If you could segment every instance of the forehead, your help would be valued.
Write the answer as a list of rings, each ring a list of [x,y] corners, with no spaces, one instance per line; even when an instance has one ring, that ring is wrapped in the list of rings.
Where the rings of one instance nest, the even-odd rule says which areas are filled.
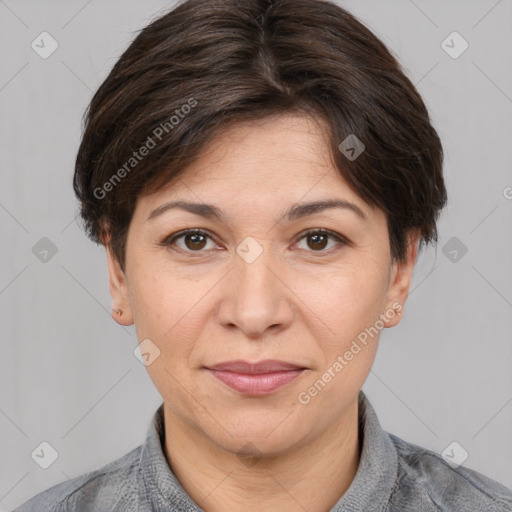
[[[275,200],[280,193],[288,191],[290,198],[297,193],[300,197],[310,191],[319,193],[337,190],[354,198],[358,196],[350,190],[331,160],[325,126],[321,120],[298,114],[284,114],[272,118],[235,124],[223,130],[207,146],[201,154],[180,176],[154,194],[153,198],[158,201],[160,196],[177,195],[206,194],[210,197],[224,194],[254,201],[270,194]]]
[[[222,131],[208,146],[201,156],[190,168],[191,174],[217,163],[221,167],[232,164],[238,171],[255,170],[253,166],[258,165],[259,172],[265,172],[267,164],[275,171],[274,164],[284,171],[291,170],[292,166],[282,167],[282,161],[288,161],[294,166],[298,165],[325,172],[331,165],[328,158],[327,143],[321,121],[300,115],[292,114],[285,114],[266,119],[234,124]]]

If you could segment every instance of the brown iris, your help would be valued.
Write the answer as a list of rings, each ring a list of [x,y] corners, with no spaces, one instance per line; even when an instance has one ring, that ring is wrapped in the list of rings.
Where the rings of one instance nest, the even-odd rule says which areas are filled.
[[[189,233],[184,236],[186,246],[190,249],[194,250],[196,249],[200,250],[201,249],[205,246],[207,238],[208,237],[203,234],[199,233]],[[188,245],[188,241],[192,241],[192,245]]]
[[[308,239],[310,240],[314,240],[313,245],[309,244],[310,247],[314,249],[324,249],[328,238],[328,234],[319,233],[321,234],[314,234],[308,235]]]

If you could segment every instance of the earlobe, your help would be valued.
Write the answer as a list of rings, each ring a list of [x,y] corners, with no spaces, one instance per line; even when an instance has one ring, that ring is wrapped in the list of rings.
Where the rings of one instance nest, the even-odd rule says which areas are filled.
[[[113,300],[112,316],[115,321],[121,325],[128,326],[133,324],[133,317],[130,306],[125,274],[109,246],[107,244],[106,249],[110,293]]]
[[[384,311],[385,321],[385,327],[392,327],[397,325],[401,319],[404,306],[408,296],[414,268],[416,261],[421,233],[417,230],[409,234],[405,259],[400,262],[395,261],[392,266],[385,313]]]

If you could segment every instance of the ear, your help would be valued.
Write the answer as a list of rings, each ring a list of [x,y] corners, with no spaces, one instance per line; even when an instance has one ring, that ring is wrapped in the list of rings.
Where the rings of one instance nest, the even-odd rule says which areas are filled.
[[[113,304],[112,315],[115,321],[121,325],[127,326],[133,324],[133,316],[131,310],[125,274],[111,250],[108,244],[104,247],[106,248],[110,293],[113,300]],[[118,309],[122,311],[122,315],[117,313]]]
[[[402,318],[402,314],[409,291],[413,272],[417,257],[421,233],[418,229],[408,233],[407,242],[406,255],[404,261],[400,262],[396,261],[391,265],[390,278],[385,312],[383,314],[385,327],[392,327],[398,324]]]

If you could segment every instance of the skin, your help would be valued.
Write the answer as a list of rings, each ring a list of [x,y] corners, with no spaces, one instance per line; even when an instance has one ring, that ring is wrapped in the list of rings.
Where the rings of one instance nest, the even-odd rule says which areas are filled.
[[[401,314],[388,319],[394,304],[405,305],[418,248],[419,232],[411,233],[405,262],[392,261],[385,213],[365,203],[339,175],[329,158],[321,124],[307,117],[291,114],[237,125],[222,133],[178,181],[138,200],[127,237],[125,273],[107,250],[110,287],[114,309],[123,309],[123,316],[113,316],[122,326],[135,323],[138,340],[150,339],[161,353],[146,369],[164,401],[165,454],[173,471],[189,495],[207,512],[279,510],[296,511],[329,511],[351,484],[359,464],[358,413],[357,395],[368,375],[377,350],[377,335],[306,405],[297,400],[300,392],[307,391],[367,327],[375,325],[380,315],[386,314],[385,328],[398,324]],[[291,362],[307,368],[296,380],[260,398],[239,393],[212,376],[204,367],[234,359],[256,362],[267,358]],[[359,207],[366,216],[365,221],[350,209],[333,208],[287,222],[282,215],[293,204],[329,198],[343,199]],[[167,201],[178,200],[214,204],[227,216],[223,222],[173,208],[148,221],[149,214]],[[246,237],[253,237],[263,252],[250,264],[235,251]],[[160,243],[174,233],[192,228],[207,230],[208,238],[181,237],[171,246]],[[329,229],[348,239],[345,244],[329,237],[304,236],[304,230]]]

